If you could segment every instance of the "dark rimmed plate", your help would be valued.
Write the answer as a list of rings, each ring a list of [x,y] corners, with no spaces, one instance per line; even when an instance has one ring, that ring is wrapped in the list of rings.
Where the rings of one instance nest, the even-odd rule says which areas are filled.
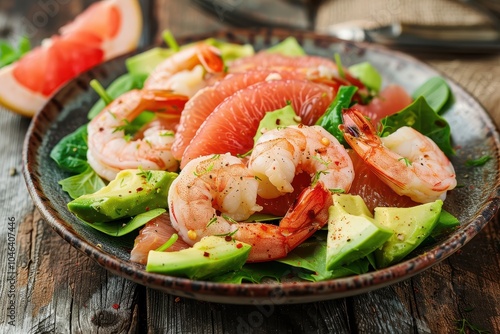
[[[240,304],[280,304],[301,303],[339,298],[362,293],[406,279],[438,263],[459,249],[479,232],[498,210],[500,201],[499,154],[500,143],[498,130],[488,114],[478,102],[455,83],[450,83],[456,102],[444,116],[451,125],[454,144],[458,153],[452,160],[457,172],[458,185],[464,185],[450,192],[444,208],[459,218],[461,224],[459,229],[430,245],[410,255],[406,261],[385,269],[361,275],[315,283],[227,284],[206,282],[149,273],[142,266],[127,261],[134,237],[113,238],[87,227],[67,210],[66,204],[71,200],[61,189],[57,181],[69,176],[60,170],[49,156],[51,150],[59,140],[87,121],[87,113],[98,97],[89,86],[90,80],[95,78],[105,86],[125,71],[124,56],[105,63],[80,76],[63,87],[33,119],[25,140],[23,153],[25,181],[35,204],[47,222],[67,241],[111,272],[144,285],[176,295],[207,301]],[[395,83],[401,85],[411,92],[431,76],[443,75],[413,58],[403,54],[374,46],[341,42],[333,38],[305,32],[292,32],[308,53],[329,57],[340,52],[344,64],[348,65],[368,60],[383,73],[384,84]],[[291,32],[279,30],[260,29],[256,30],[231,30],[179,39],[180,44],[211,37],[239,43],[252,43],[256,49],[266,48],[289,36]],[[488,154],[492,159],[483,166],[474,168],[466,167],[465,160]]]

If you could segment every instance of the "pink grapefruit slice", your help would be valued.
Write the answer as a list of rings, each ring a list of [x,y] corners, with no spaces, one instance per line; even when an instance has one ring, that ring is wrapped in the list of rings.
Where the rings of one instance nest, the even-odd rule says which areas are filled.
[[[13,111],[28,117],[33,116],[44,104],[53,93],[65,83],[82,72],[102,62],[118,55],[132,50],[137,47],[142,29],[142,15],[138,0],[105,0],[93,4],[73,21],[60,29],[60,34],[43,41],[41,46],[35,48],[18,61],[10,65],[0,69],[0,79],[2,86],[0,93],[0,104]]]
[[[222,80],[201,90],[189,100],[184,109],[175,135],[175,139],[172,148],[172,153],[175,158],[180,160],[186,148],[190,143],[198,130],[205,120],[225,98],[240,90],[267,79],[274,80],[271,78],[292,79],[305,79],[306,74],[294,71],[277,71],[269,69],[262,70],[255,70],[239,73],[233,73],[228,75]]]
[[[301,118],[303,124],[310,125],[315,123],[318,118],[322,115],[335,96],[334,90],[328,86],[305,80],[276,80],[257,83],[246,88],[238,91],[224,100],[210,115],[198,130],[193,139],[184,152],[181,162],[181,169],[188,161],[203,155],[230,153],[234,155],[247,153],[253,146],[253,138],[258,128],[260,122],[266,112],[276,110],[290,104]]]

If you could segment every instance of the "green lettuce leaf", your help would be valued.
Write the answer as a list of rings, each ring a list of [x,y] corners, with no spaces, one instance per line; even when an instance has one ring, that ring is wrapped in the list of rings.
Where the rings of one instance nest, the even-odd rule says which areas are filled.
[[[63,170],[73,173],[83,173],[88,167],[87,158],[86,156],[88,147],[87,144],[87,125],[83,125],[72,133],[64,137],[51,151],[50,156],[58,165]]]
[[[291,268],[287,265],[275,262],[265,262],[261,263],[246,264],[239,270],[225,273],[211,278],[210,280],[215,282],[240,284],[244,282],[257,283],[262,283],[263,279],[268,278],[279,282],[285,276],[291,272]]]
[[[83,195],[93,193],[105,186],[104,182],[90,166],[88,166],[82,173],[69,177],[58,182],[62,187],[63,191],[67,192],[72,199],[75,199]]]
[[[411,104],[398,113],[388,116],[381,120],[383,127],[380,136],[383,137],[387,136],[403,126],[409,126],[432,139],[446,155],[450,156],[455,154],[451,144],[451,130],[447,121],[433,110],[426,101],[424,97],[420,96]]]
[[[323,232],[317,232],[313,238],[311,238],[297,247],[288,254],[286,258],[278,260],[278,262],[306,270],[298,274],[300,278],[311,281],[319,281],[336,278],[365,273],[368,272],[370,261],[366,258],[361,259],[347,265],[331,271],[326,270],[326,253],[327,249],[325,237]]]

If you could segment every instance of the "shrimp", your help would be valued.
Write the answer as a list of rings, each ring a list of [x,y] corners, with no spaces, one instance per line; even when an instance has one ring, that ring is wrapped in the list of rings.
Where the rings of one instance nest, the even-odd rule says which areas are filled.
[[[126,127],[145,109],[159,114],[164,113],[171,114],[180,119],[180,113],[188,99],[186,96],[171,93],[166,91],[144,90],[132,90],[117,98],[102,110],[88,125],[88,146],[87,157],[90,165],[103,179],[112,180],[120,170],[131,168],[142,168],[148,170],[163,170],[176,171],[179,163],[173,157],[170,151],[171,146],[174,139],[172,131],[164,129],[160,126],[148,127],[142,130],[140,138],[130,137],[125,133]]]
[[[152,72],[147,79],[144,85],[145,88],[150,89],[172,90],[178,93],[192,97],[197,91],[206,86],[205,75],[205,71],[212,73],[219,73],[224,71],[224,64],[219,50],[216,48],[205,43],[198,43],[172,55],[159,64]]]
[[[345,109],[343,115],[343,125],[344,137],[349,144],[379,178],[398,194],[408,196],[414,201],[420,203],[432,202],[438,199],[445,200],[447,190],[452,190],[457,185],[455,172],[452,164],[446,156],[432,140],[410,127],[402,127],[392,134],[383,138],[377,136],[373,125],[355,108]]]
[[[305,172],[318,181],[323,182],[328,189],[348,192],[354,177],[354,171],[352,162],[344,147],[339,143],[337,139],[320,126],[311,126],[299,125],[275,129],[264,133],[256,143],[249,160],[249,168],[260,181],[258,193],[260,197],[269,199],[278,197],[284,194],[293,192],[292,182],[296,174]]]
[[[291,250],[319,229],[325,225],[328,219],[328,208],[332,203],[332,197],[320,181],[314,188],[306,189],[278,225],[254,222],[240,222],[246,220],[254,213],[262,209],[256,202],[258,182],[241,160],[227,153],[222,155],[204,156],[191,160],[172,183],[168,196],[169,211],[172,224],[184,241],[191,245],[208,235],[218,235],[252,244],[252,248],[247,262],[267,261],[284,257]]]

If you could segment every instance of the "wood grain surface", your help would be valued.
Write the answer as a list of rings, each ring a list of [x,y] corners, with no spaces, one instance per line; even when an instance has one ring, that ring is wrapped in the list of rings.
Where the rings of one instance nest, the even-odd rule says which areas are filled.
[[[22,145],[30,120],[0,108],[0,210],[1,214],[0,236],[0,333],[459,333],[460,326],[466,329],[462,333],[478,333],[475,328],[491,333],[500,333],[500,223],[497,215],[472,241],[451,257],[421,274],[397,284],[358,296],[315,303],[291,305],[243,306],[201,302],[169,295],[141,286],[109,273],[63,240],[45,223],[31,201],[22,176]],[[484,105],[496,122],[500,125],[500,55],[459,57],[454,55],[425,55],[414,55],[446,74],[466,89]],[[218,17],[209,17],[190,1],[158,0],[153,10],[157,15],[158,32],[167,27],[177,36],[222,28],[226,23]],[[40,9],[38,1],[1,1],[0,31],[6,38],[15,38],[25,28],[21,22]],[[318,17],[318,31],[340,18],[361,19],[373,17],[359,11],[359,1],[335,1],[324,2]],[[55,1],[61,5],[57,23],[39,28],[32,39],[38,40],[51,34],[59,23],[65,22],[87,5],[88,1]],[[371,2],[371,6],[393,18],[396,14],[407,15],[406,2],[392,0],[391,7],[383,0]],[[440,9],[448,6],[472,22],[482,19],[480,15],[450,1],[440,0]],[[424,11],[413,10],[415,14],[429,20]],[[8,245],[14,237],[15,251],[10,252]],[[290,22],[305,16],[301,14],[290,18]],[[15,276],[11,275],[10,265],[15,265]],[[9,307],[14,300],[14,313]],[[14,253],[15,263],[9,260]]]

